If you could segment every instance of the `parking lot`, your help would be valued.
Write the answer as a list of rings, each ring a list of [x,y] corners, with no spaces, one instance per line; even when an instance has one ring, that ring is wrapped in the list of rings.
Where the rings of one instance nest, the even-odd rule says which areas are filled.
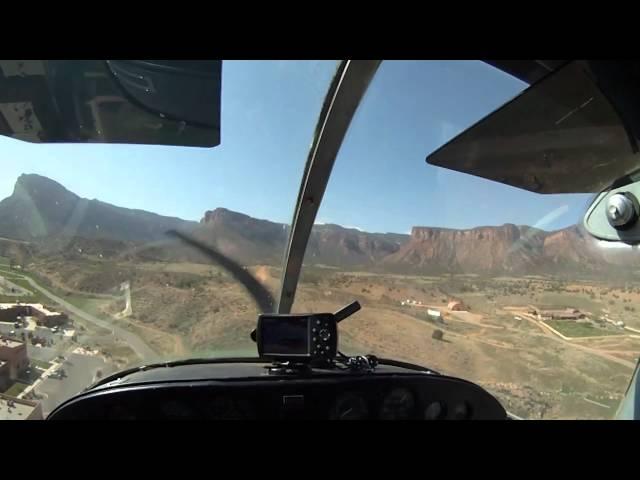
[[[101,357],[84,355],[72,353],[68,355],[62,365],[66,375],[64,378],[47,378],[40,383],[36,388],[36,393],[43,396],[42,403],[43,413],[45,416],[49,413],[58,405],[65,400],[78,393],[96,381],[96,374],[100,370],[104,376],[111,373],[112,367],[104,361]]]
[[[28,343],[27,346],[28,357],[31,359],[38,360],[44,362],[50,362],[63,352],[60,348],[43,347],[37,347],[32,345]]]
[[[66,330],[63,328],[50,328],[43,326],[37,326],[35,321],[32,317],[27,317],[23,320],[12,322],[0,322],[0,335],[4,335],[16,339],[25,341],[30,345],[30,336],[36,337],[48,345],[56,347],[58,343],[63,343],[70,338],[69,332],[73,334],[74,330]]]

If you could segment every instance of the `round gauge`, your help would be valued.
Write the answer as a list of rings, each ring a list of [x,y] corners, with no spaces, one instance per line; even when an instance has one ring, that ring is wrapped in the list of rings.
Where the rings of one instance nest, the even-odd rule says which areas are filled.
[[[330,413],[330,419],[335,420],[361,420],[367,418],[368,414],[368,407],[366,402],[362,396],[353,393],[349,393],[338,397]]]
[[[237,404],[239,415],[238,419],[253,420],[257,418],[257,413],[252,404],[248,399],[239,399]]]
[[[401,420],[410,418],[414,410],[415,404],[415,400],[413,394],[407,388],[396,388],[387,395],[383,401],[380,414],[381,419],[390,420]]]
[[[209,411],[210,415],[213,419],[222,420],[233,418],[236,414],[235,403],[231,397],[225,396],[219,396],[214,398],[209,406]]]
[[[446,413],[444,405],[441,402],[435,401],[428,405],[425,409],[424,416],[425,420],[438,420],[443,419]]]
[[[457,420],[467,420],[471,418],[472,411],[470,405],[466,402],[462,402],[454,407],[453,414],[453,418]]]
[[[174,419],[179,420],[188,419],[192,418],[192,410],[182,402],[174,401],[173,400],[166,403],[161,407],[162,413],[167,419]]]
[[[138,420],[138,417],[131,411],[124,407],[120,404],[116,404],[113,408],[110,409],[107,418],[114,420]]]
[[[206,409],[210,418],[216,420],[231,420],[254,419],[256,414],[248,399],[238,399],[227,396],[218,396],[213,399]]]

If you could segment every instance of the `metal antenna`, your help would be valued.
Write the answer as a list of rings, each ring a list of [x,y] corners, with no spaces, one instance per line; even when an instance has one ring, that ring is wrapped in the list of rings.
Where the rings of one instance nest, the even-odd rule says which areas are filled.
[[[335,316],[336,324],[343,320],[352,315],[361,309],[361,304],[357,301],[355,301],[350,304],[344,307],[338,311],[334,313],[334,318]]]

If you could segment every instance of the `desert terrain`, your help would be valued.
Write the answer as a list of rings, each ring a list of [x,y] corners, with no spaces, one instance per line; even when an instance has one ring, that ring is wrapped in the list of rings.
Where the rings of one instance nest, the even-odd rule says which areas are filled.
[[[640,324],[628,307],[637,301],[636,288],[590,283],[566,283],[544,278],[485,278],[474,275],[423,276],[342,271],[334,268],[311,266],[304,268],[293,312],[331,312],[356,299],[364,308],[340,327],[340,348],[346,353],[371,353],[384,357],[413,362],[443,373],[470,379],[494,393],[511,413],[527,418],[612,418],[626,388],[640,351],[640,333],[597,321],[602,312],[632,328],[640,328]],[[95,314],[140,335],[162,358],[181,358],[192,356],[256,355],[256,348],[248,337],[259,312],[243,288],[217,267],[203,264],[150,262],[137,264],[89,261],[60,264],[54,259],[29,266],[39,272],[40,279]],[[527,313],[529,306],[537,304],[579,308],[596,320],[537,320]],[[249,270],[276,295],[281,269],[263,265]],[[125,364],[137,362],[133,354],[123,356],[122,345],[110,345],[102,339],[102,349]],[[118,318],[126,303],[116,287],[124,281],[131,282],[131,315]],[[448,305],[453,299],[463,303],[467,311],[450,311]],[[429,309],[441,312],[441,319],[434,319],[428,314]],[[545,327],[560,324],[561,336]],[[432,338],[435,329],[443,332],[442,341]],[[99,347],[101,337],[97,336],[90,346]]]
[[[552,233],[523,225],[482,226],[463,230],[416,226],[409,234],[371,233],[330,224],[313,226],[293,312],[332,312],[356,299],[364,308],[340,325],[340,348],[346,353],[365,353],[417,363],[442,373],[472,380],[494,393],[511,413],[524,418],[613,418],[640,354],[640,259],[632,249],[604,251],[576,224]],[[78,333],[72,345],[99,351],[115,370],[146,362],[200,356],[256,355],[256,347],[249,337],[259,312],[252,298],[227,271],[201,253],[166,236],[169,230],[183,231],[241,264],[277,298],[282,273],[281,266],[289,226],[219,208],[205,212],[200,222],[187,221],[80,198],[52,180],[36,175],[21,175],[11,196],[0,202],[0,300],[48,303],[69,312]]]

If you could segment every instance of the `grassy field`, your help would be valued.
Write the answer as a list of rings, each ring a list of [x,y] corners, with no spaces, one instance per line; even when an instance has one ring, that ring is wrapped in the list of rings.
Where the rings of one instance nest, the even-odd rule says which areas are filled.
[[[45,370],[51,367],[51,365],[50,363],[34,359],[30,359],[30,364],[41,368]]]
[[[33,286],[32,288],[28,282],[28,281],[21,277],[5,277],[13,283],[32,293],[30,295],[26,295],[25,298],[30,297],[36,297],[40,296],[40,293],[36,291],[34,292]]]
[[[19,297],[8,295],[0,295],[0,303],[15,303],[19,302],[28,303],[48,303],[42,295],[37,295],[19,296]]]
[[[23,302],[40,303],[47,303],[48,299],[41,293],[33,288],[25,278],[22,273],[18,273],[3,269],[0,269],[0,275],[6,278],[17,285],[31,292],[31,295],[20,296],[4,295],[0,295],[0,302],[5,303],[11,303],[19,301]]]
[[[101,305],[105,303],[105,299],[93,296],[89,293],[83,295],[66,291],[50,285],[42,278],[30,272],[29,276],[52,293],[62,298],[73,305],[99,317],[104,317],[100,309]],[[11,281],[33,292],[33,296],[21,297],[26,301],[47,304],[52,303],[50,299],[31,287],[27,280],[21,278],[19,279],[11,279]],[[17,297],[12,297],[15,299],[7,301],[15,301]],[[0,295],[0,300],[4,297]]]
[[[83,310],[99,318],[102,318],[107,320],[111,320],[108,316],[103,313],[102,306],[110,302],[109,301],[101,298],[97,298],[89,296],[85,296],[76,294],[71,294],[67,295],[61,295],[66,301]]]
[[[28,388],[28,384],[23,383],[19,382],[15,382],[11,387],[4,392],[5,395],[7,395],[15,397],[21,393],[27,386]]]
[[[7,277],[11,282],[27,290],[32,291],[33,291],[33,289],[30,285],[27,280],[22,277],[15,276],[13,277]]]
[[[624,332],[605,329],[602,329],[595,327],[589,323],[585,323],[568,320],[548,320],[544,322],[559,332],[568,337],[580,337],[597,336],[616,335]]]
[[[8,270],[0,269],[0,275],[12,281],[15,279],[22,279],[22,275],[12,272]]]

